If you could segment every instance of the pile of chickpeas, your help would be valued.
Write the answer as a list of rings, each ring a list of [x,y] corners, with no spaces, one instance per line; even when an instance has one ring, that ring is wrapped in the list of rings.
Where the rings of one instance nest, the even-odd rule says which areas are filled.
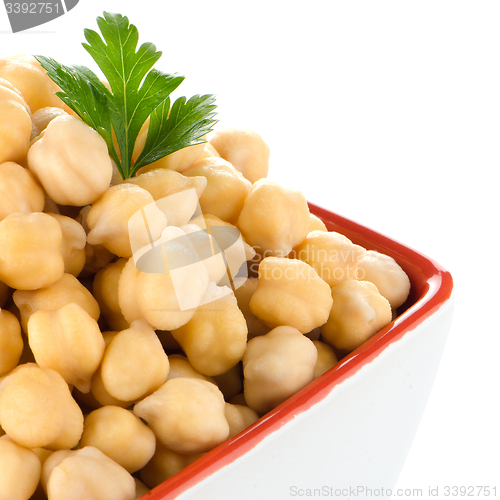
[[[393,258],[363,248],[339,233],[328,231],[322,221],[310,213],[303,194],[268,180],[269,148],[257,133],[239,128],[213,131],[206,143],[188,147],[141,169],[135,178],[123,182],[109,156],[104,140],[64,105],[54,94],[57,88],[32,56],[0,57],[0,499],[81,500],[85,499],[128,500],[137,498],[224,441],[242,431],[327,370],[387,324],[408,297],[411,282]],[[171,272],[146,272],[137,268],[133,248],[148,245],[147,239],[131,238],[133,215],[146,210],[150,241],[176,242],[169,247],[169,262],[195,257],[179,236],[204,233],[204,244],[212,243],[214,228],[232,228],[241,233],[248,276],[233,277],[231,289],[221,283],[228,270],[216,260],[206,259],[186,271],[183,291],[195,305],[187,309],[180,306]],[[160,207],[160,201],[192,189],[203,214],[195,216],[190,202]],[[147,133],[147,123],[136,142],[135,158],[139,155]]]

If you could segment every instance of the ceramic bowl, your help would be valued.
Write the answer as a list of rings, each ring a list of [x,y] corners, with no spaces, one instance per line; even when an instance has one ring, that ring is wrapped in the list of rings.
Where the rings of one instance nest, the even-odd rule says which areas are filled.
[[[400,308],[396,319],[327,372],[236,436],[215,448],[141,498],[145,500],[168,500],[172,499],[209,500],[233,499],[246,500],[300,497],[366,498],[376,496],[387,496],[396,483],[424,410],[442,354],[453,311],[453,282],[450,274],[431,259],[385,236],[310,203],[311,211],[324,221],[328,229],[342,233],[357,244],[392,256],[407,273],[411,282],[411,291],[407,302]]]

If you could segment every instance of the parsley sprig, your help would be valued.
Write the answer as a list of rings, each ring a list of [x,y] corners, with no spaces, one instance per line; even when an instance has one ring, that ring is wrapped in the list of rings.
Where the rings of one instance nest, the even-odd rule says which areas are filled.
[[[185,147],[205,142],[203,136],[210,132],[215,122],[215,99],[213,95],[196,95],[188,99],[180,96],[172,105],[170,95],[183,81],[184,77],[174,74],[166,74],[152,68],[162,55],[152,43],[144,43],[137,49],[139,37],[137,28],[129,22],[128,18],[119,14],[103,12],[103,17],[97,17],[97,23],[102,36],[90,29],[83,30],[87,43],[82,44],[100,68],[109,85],[110,89],[86,66],[65,66],[48,57],[35,56],[50,77],[62,89],[57,94],[82,120],[97,131],[106,141],[110,155],[116,164],[123,179],[131,178],[144,166]],[[132,155],[138,134],[149,117],[149,126],[145,145],[137,160],[133,162]]]

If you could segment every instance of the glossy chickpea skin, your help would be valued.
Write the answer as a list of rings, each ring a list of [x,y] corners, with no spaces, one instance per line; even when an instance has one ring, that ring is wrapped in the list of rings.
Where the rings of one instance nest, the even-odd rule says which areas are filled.
[[[87,236],[88,242],[93,245],[101,244],[114,254],[120,257],[130,258],[134,250],[131,246],[131,239],[137,249],[149,244],[148,234],[144,228],[146,223],[143,218],[142,211],[146,210],[147,225],[153,241],[157,240],[167,225],[167,217],[155,206],[153,198],[149,192],[139,186],[128,183],[123,183],[109,188],[103,196],[95,203],[87,214],[86,221],[90,230]],[[142,216],[137,217],[138,227],[131,226],[131,217],[138,213]]]
[[[64,275],[64,262],[61,252],[62,233],[60,225],[53,218],[46,214],[38,212],[29,214],[15,213],[8,216],[0,222],[0,280],[12,288],[24,290],[32,290],[52,285]]]
[[[156,440],[153,431],[136,416],[128,410],[115,406],[104,406],[93,411],[85,417],[83,434],[78,447],[92,446],[100,450],[110,458],[131,473],[135,472],[143,467],[151,458],[155,452]]]
[[[226,402],[225,405],[225,415],[230,428],[229,439],[248,427],[258,420],[259,416],[256,412],[247,406],[231,404]]]
[[[293,247],[302,242],[308,234],[310,221],[310,212],[304,195],[299,191],[283,187],[276,183],[267,179],[261,179],[254,184],[245,202],[238,221],[238,225],[246,241],[256,249],[258,253],[267,256],[285,257],[289,254]]]
[[[0,384],[0,424],[8,436],[25,448],[46,448],[52,450],[71,448],[77,445],[83,431],[83,413],[72,397],[67,384],[58,372],[50,369],[44,369],[33,363],[20,365],[6,376]]]
[[[70,303],[55,311],[37,311],[30,317],[27,327],[29,344],[37,363],[44,368],[51,368],[61,374],[68,384],[76,387],[82,392],[86,393],[90,391],[92,377],[98,368],[104,353],[105,343],[97,322],[77,304]]]
[[[0,78],[0,164],[9,161],[24,161],[28,151],[31,132],[31,116],[29,108],[17,89],[13,87],[10,83]]]
[[[346,280],[332,288],[333,304],[328,321],[321,328],[322,339],[335,348],[343,352],[351,352],[390,322],[392,318],[392,312],[389,302],[379,292],[373,283],[366,281]]]
[[[39,181],[50,198],[59,205],[82,206],[93,203],[107,190],[110,184],[112,175],[112,164],[105,141],[97,132],[77,117],[68,115],[55,117],[37,138],[28,151],[28,167]]]
[[[245,351],[247,338],[247,327],[245,319],[238,307],[236,299],[232,291],[224,286],[220,288],[211,283],[209,289],[213,299],[199,306],[190,321],[180,328],[172,330],[172,334],[183,349],[193,367],[198,371],[209,376],[220,375],[226,372],[241,360]]]
[[[312,340],[318,352],[318,357],[314,372],[314,378],[318,377],[337,364],[338,358],[335,352],[330,345],[318,340]]]
[[[14,162],[5,162],[0,165],[0,220],[13,213],[20,212],[24,213],[39,212],[43,210],[45,203],[45,193],[32,174],[26,169]]]
[[[65,272],[73,275],[78,276],[84,267],[86,260],[86,254],[85,250],[86,242],[86,234],[84,228],[75,220],[69,217],[60,214],[48,213],[60,224],[62,233],[61,252],[65,266]]]
[[[319,276],[325,280],[330,286],[334,286],[346,279],[356,279],[357,275],[358,263],[363,256],[366,250],[361,246],[353,244],[347,237],[336,232],[327,232],[320,230],[314,230],[308,234],[306,239],[295,247],[291,255],[295,258],[299,259],[307,263],[315,269]]]
[[[65,453],[61,451],[53,454],[44,464],[43,473],[47,475],[45,482],[47,495],[50,500],[134,500],[136,487],[133,477],[122,467],[95,447],[87,446],[87,447]],[[50,468],[50,472],[46,474],[45,468]]]
[[[140,320],[132,323],[130,328],[118,333],[107,346],[102,361],[100,371],[104,386],[111,396],[123,401],[129,401],[138,400],[150,394],[159,388],[167,378],[169,370],[168,358],[154,330],[144,321],[144,320]]]
[[[0,77],[9,81],[20,91],[33,113],[41,108],[49,106],[64,108],[68,109],[55,93],[59,88],[48,76],[45,71],[34,57],[26,54],[18,54],[18,55],[3,57],[0,58]]]
[[[215,384],[214,378],[203,374],[198,371],[192,366],[187,357],[181,354],[172,354],[167,357],[169,358],[170,370],[182,377],[195,378],[211,382]]]
[[[0,437],[0,499],[5,500],[29,500],[37,488],[41,475],[41,463],[36,453],[31,450],[21,446],[13,441],[7,436]]]
[[[21,322],[24,331],[26,332],[28,321],[33,313],[40,310],[51,311],[57,310],[68,304],[73,303],[77,304],[84,310],[96,321],[99,319],[100,313],[99,304],[90,292],[77,278],[70,274],[66,273],[59,280],[52,285],[38,290],[16,290],[13,295],[13,299],[20,312]]]
[[[16,367],[23,351],[24,345],[19,322],[15,316],[9,311],[0,309],[0,377],[4,376]]]
[[[126,330],[130,325],[125,319],[120,309],[118,293],[118,285],[121,274],[128,259],[121,258],[114,262],[112,262],[96,273],[93,282],[93,294],[99,305],[102,314],[105,319],[108,326],[113,330]]]
[[[133,412],[148,423],[161,443],[172,451],[183,454],[193,454],[206,452],[227,439],[229,432],[229,426],[225,417],[225,405],[223,395],[215,385],[207,381],[192,378],[178,377],[166,381],[157,391],[134,406]]]
[[[254,131],[246,129],[230,128],[225,128],[214,132],[210,138],[210,143],[216,150],[220,156],[229,162],[249,180],[252,184],[258,180],[267,176],[269,168],[270,148],[260,135]]]
[[[288,326],[281,326],[271,330],[268,334],[254,338],[249,341],[243,360],[244,380],[244,395],[247,405],[260,415],[270,411],[313,380],[315,367],[317,359],[317,350],[312,341],[296,329]]]
[[[259,268],[259,279],[257,288],[250,301],[250,311],[264,323],[271,328],[283,325],[294,327],[302,333],[307,333],[323,324],[327,321],[332,305],[332,300],[330,288],[311,266],[299,260],[286,258],[268,257],[261,261]]]
[[[359,262],[358,271],[358,278],[362,280],[369,281],[376,285],[378,290],[389,302],[394,311],[403,304],[408,297],[410,290],[410,281],[407,275],[398,263],[391,257],[375,251],[367,251]]]
[[[236,223],[243,207],[244,202],[251,188],[251,183],[228,162],[220,158],[212,157],[198,161],[191,167],[184,172],[184,176],[193,177],[204,176],[207,180],[207,186],[204,191],[199,200],[200,205],[203,213],[213,214],[225,221],[232,223]]]

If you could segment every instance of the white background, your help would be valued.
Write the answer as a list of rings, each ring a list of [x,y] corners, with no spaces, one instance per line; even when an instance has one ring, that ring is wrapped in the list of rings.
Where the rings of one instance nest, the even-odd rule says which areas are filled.
[[[213,93],[218,97],[220,124],[254,128],[269,142],[272,151],[270,176],[284,185],[301,189],[309,200],[385,234],[437,260],[452,273],[455,281],[456,308],[449,340],[428,406],[399,482],[402,488],[453,485],[496,485],[500,497],[499,322],[498,190],[500,119],[500,3],[495,1],[326,1],[214,1],[83,0],[66,16],[24,33],[12,34],[5,12],[0,5],[0,55],[24,52],[51,56],[64,63],[93,65],[81,45],[84,27],[96,28],[95,19],[104,9],[122,13],[138,26],[142,41],[153,41],[164,54],[157,67],[167,72],[178,72],[188,77],[181,87],[184,94]]]

